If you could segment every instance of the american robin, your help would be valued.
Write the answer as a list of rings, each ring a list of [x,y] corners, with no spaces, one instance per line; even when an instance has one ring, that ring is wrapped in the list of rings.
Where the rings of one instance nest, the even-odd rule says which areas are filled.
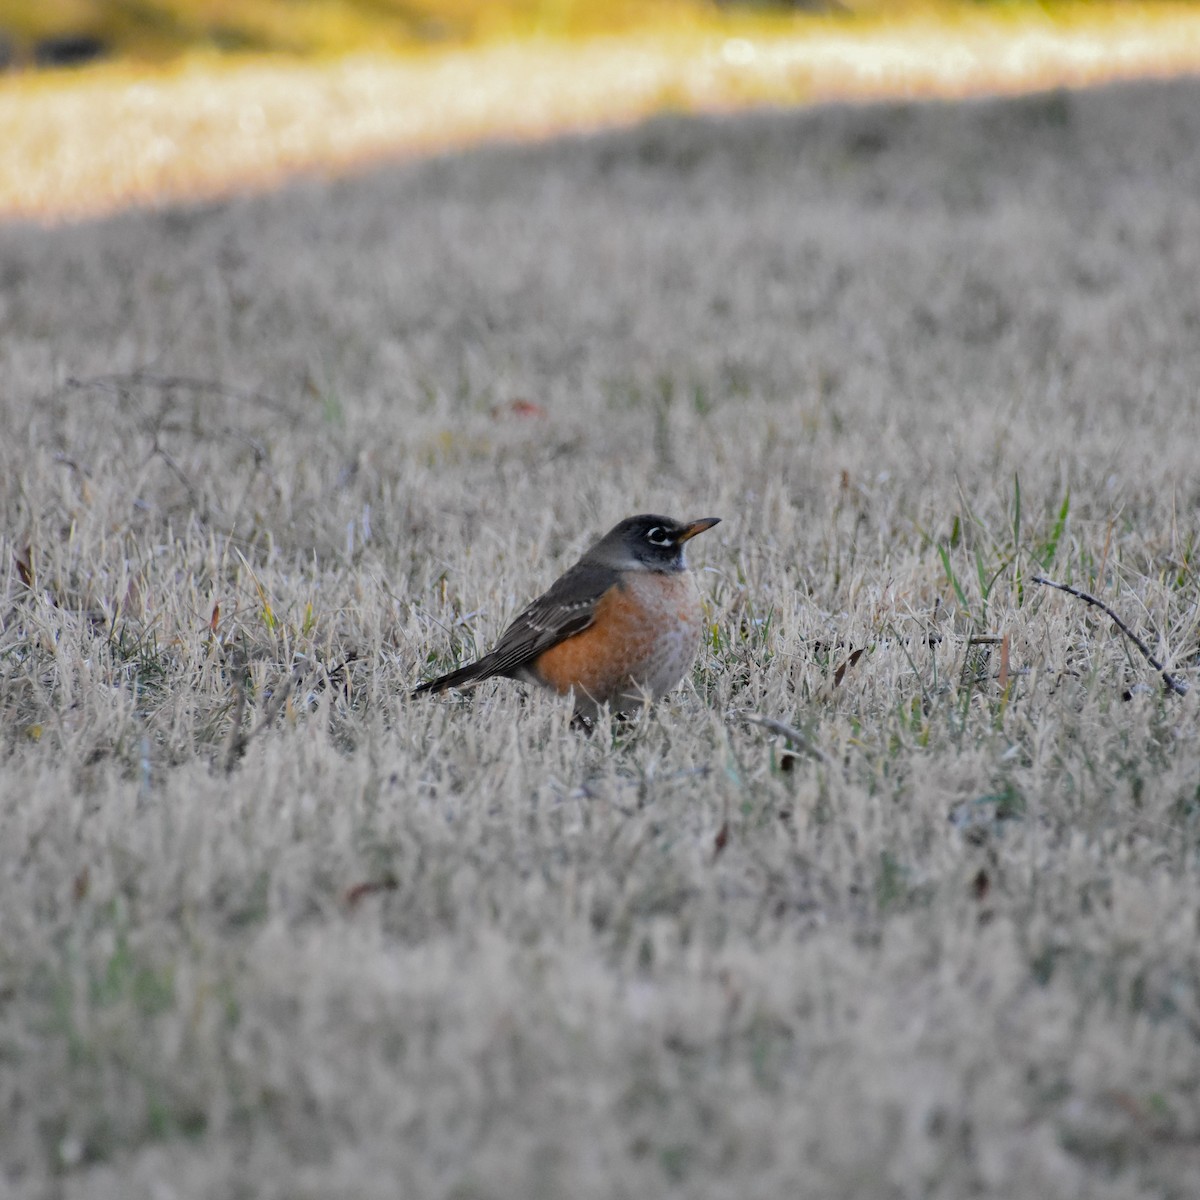
[[[418,686],[413,695],[468,688],[497,675],[548,687],[561,694],[573,693],[576,716],[590,719],[606,703],[616,712],[636,711],[646,698],[655,698],[676,687],[690,666],[698,649],[703,622],[699,591],[684,556],[684,543],[720,522],[714,516],[684,524],[663,516],[644,514],[624,519],[587,550],[577,563],[513,620],[492,650],[472,663]]]

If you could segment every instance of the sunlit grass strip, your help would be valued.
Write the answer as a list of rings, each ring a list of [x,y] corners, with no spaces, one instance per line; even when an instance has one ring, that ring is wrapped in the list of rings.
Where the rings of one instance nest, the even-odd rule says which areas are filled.
[[[949,25],[929,19],[865,28],[831,25],[747,26],[745,35],[693,29],[578,42],[539,40],[468,48],[417,57],[354,56],[333,63],[196,61],[169,71],[143,75],[115,65],[70,75],[12,78],[0,86],[0,214],[48,219],[96,214],[126,206],[267,186],[297,172],[345,168],[374,158],[459,146],[494,137],[535,138],[557,132],[617,125],[666,108],[686,111],[897,96],[943,97],[1012,92],[1200,71],[1200,12],[1176,5],[1128,11],[1109,10],[1069,21],[963,18]]]
[[[144,0],[139,4],[82,0],[0,0],[0,29],[8,36],[18,57],[29,54],[38,40],[67,33],[96,37],[113,58],[162,63],[182,55],[208,51],[302,55],[337,55],[366,50],[418,50],[435,45],[462,45],[538,35],[585,37],[641,30],[652,24],[711,24],[722,16],[708,0],[302,0]]]

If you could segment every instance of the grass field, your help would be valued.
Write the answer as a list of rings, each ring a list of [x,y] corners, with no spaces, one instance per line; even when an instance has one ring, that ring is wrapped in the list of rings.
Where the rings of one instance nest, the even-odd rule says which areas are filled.
[[[1165,78],[1200,71],[1200,7],[1187,3],[1033,5],[1022,2],[996,5],[880,5],[875,13],[835,19],[805,13],[764,15],[751,6],[718,11],[699,4],[651,4],[635,29],[620,24],[625,5],[563,4],[560,30],[542,3],[539,37],[486,36],[399,53],[384,40],[352,40],[353,54],[315,55],[190,53],[153,67],[130,59],[71,71],[15,72],[0,77],[0,214],[48,221],[271,187],[300,174],[324,174],[497,138],[531,139],[617,127],[663,112],[708,112],[835,101],[1007,94],[1141,78]],[[320,17],[326,7],[263,1],[257,6],[225,6],[249,18],[255,12]],[[588,38],[585,17],[604,10],[614,25]],[[464,0],[463,11],[489,7]]]
[[[0,226],[0,612],[0,1192],[18,1197],[843,1197],[1191,1198],[1200,1163],[1200,753],[1197,687],[1178,697],[1096,610],[1031,582],[1038,571],[1093,591],[1120,612],[1182,681],[1196,682],[1200,395],[1200,85],[1186,81],[968,103],[893,104],[735,117],[661,117],[621,133],[460,153],[247,198],[171,207],[51,230]],[[725,519],[694,546],[712,632],[688,685],[634,724],[573,734],[567,705],[499,683],[464,699],[409,700],[412,683],[480,648],[597,533],[625,514],[645,509]]]

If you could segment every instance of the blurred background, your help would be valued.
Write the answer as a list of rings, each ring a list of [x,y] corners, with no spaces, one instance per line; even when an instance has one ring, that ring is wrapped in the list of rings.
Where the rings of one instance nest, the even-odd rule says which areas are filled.
[[[812,0],[784,3],[690,0],[0,0],[0,21],[6,62],[54,66],[111,56],[156,63],[195,52],[326,55],[370,48],[400,50],[542,35],[588,36],[670,24],[693,24],[719,16],[776,17],[802,12],[848,18],[885,7],[878,0],[847,4]]]
[[[280,54],[296,56],[335,55],[364,49],[406,51],[536,36],[587,37],[644,29],[748,23],[758,25],[819,21],[849,24],[915,15],[949,21],[986,11],[1013,20],[1036,15],[1065,21],[1083,10],[1161,8],[1118,0],[1043,2],[1032,0],[962,0],[931,3],[918,0],[579,0],[0,0],[0,61],[6,67],[58,67],[111,58],[159,64],[193,54]]]
[[[496,138],[524,140],[618,126],[664,112],[707,112],[828,102],[1000,95],[1200,71],[1200,5],[1179,0],[940,0],[796,0],[773,3],[751,0],[0,0],[0,216],[56,220],[97,215],[133,205],[210,197],[274,186],[300,172],[340,172],[371,162],[469,145]]]

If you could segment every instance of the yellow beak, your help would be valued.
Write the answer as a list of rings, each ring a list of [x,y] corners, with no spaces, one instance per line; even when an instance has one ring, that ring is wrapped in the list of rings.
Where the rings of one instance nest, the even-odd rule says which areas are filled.
[[[687,525],[677,537],[677,544],[681,544],[719,523],[722,518],[708,517],[693,522]]]

